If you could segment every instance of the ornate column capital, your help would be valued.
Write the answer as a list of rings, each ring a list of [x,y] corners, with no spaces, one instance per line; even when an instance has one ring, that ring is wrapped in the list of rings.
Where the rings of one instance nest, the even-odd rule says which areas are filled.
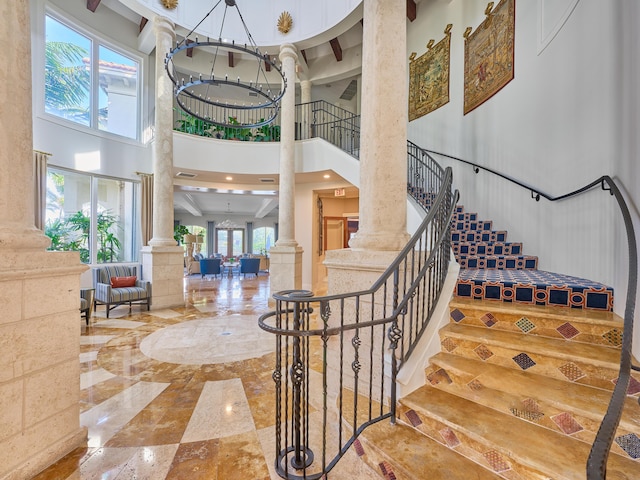
[[[170,34],[172,41],[175,41],[176,36],[175,31],[175,24],[169,19],[165,17],[159,15],[154,17],[153,22],[154,31],[157,35],[163,33]]]
[[[298,59],[297,48],[292,44],[287,43],[280,46],[280,52],[279,57],[280,61],[284,63],[286,59],[293,59],[295,63]]]

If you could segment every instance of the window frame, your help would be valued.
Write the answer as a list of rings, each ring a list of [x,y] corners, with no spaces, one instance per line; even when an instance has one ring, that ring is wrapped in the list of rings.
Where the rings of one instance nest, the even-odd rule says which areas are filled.
[[[57,172],[85,176],[89,179],[90,199],[90,222],[88,242],[89,252],[89,262],[84,264],[89,266],[119,264],[133,264],[141,262],[141,239],[140,208],[141,182],[129,179],[97,174],[68,168],[55,165],[47,165],[47,178],[51,169]],[[127,259],[115,262],[98,262],[98,234],[97,230],[98,226],[99,182],[101,180],[111,180],[121,182],[127,182],[132,184],[133,192],[132,205],[126,207],[132,214],[130,235],[132,242],[130,246],[132,255],[131,259]]]
[[[42,15],[39,16],[41,34],[37,43],[38,55],[38,61],[33,84],[38,86],[34,96],[34,104],[37,116],[46,120],[89,134],[136,145],[144,143],[143,121],[145,101],[144,96],[145,73],[147,68],[147,59],[138,52],[120,44],[104,34],[84,24],[66,12],[62,11],[50,4],[46,4],[42,10]],[[47,16],[67,27],[88,38],[91,42],[91,89],[89,93],[90,113],[89,127],[45,111],[45,87],[44,82],[45,66],[46,20]],[[122,135],[101,129],[98,124],[99,96],[99,53],[100,45],[133,61],[138,64],[136,92],[136,130],[135,138]]]

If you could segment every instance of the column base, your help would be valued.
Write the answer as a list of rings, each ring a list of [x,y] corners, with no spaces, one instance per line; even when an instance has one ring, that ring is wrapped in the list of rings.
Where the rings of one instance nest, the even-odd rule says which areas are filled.
[[[2,428],[2,439],[0,443],[0,478],[19,479],[30,478],[86,441],[86,430],[80,426],[80,366],[79,362],[81,325],[83,321],[79,315],[80,297],[80,274],[88,268],[80,263],[79,252],[50,252],[13,248],[3,243],[0,246],[0,303],[4,306],[0,327],[0,337],[3,341],[0,357],[0,424]]]
[[[142,268],[144,280],[152,282],[152,292],[151,309],[154,310],[184,305],[184,251],[182,247],[178,246],[146,246],[142,248]]]
[[[302,289],[302,260],[303,248],[296,244],[283,246],[277,245],[269,250],[270,260],[270,291],[272,294],[283,290]]]

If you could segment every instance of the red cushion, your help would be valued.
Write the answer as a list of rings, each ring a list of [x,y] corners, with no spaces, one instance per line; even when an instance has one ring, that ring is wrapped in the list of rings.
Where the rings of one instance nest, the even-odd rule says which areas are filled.
[[[137,276],[127,276],[125,277],[111,277],[111,285],[113,288],[132,287],[136,285]]]

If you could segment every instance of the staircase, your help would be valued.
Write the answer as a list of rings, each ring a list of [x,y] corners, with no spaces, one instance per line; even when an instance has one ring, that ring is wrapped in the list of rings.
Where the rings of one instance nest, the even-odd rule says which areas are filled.
[[[507,240],[507,231],[495,230],[492,221],[479,220],[475,213],[465,213],[463,207],[458,206],[451,232],[452,247],[461,270],[450,307],[450,323],[440,330],[441,351],[433,357],[425,371],[426,385],[398,401],[398,424],[381,422],[366,429],[354,444],[357,454],[384,479],[585,479],[588,455],[617,379],[622,337],[622,319],[612,312],[613,290],[607,286],[579,278],[537,270],[538,257],[523,254],[523,243]],[[640,375],[634,374],[627,391],[624,413],[616,434],[607,467],[607,479],[640,479]]]
[[[502,302],[535,305],[549,305],[569,307],[577,309],[593,309],[611,311],[613,307],[613,289],[600,283],[567,275],[538,270],[538,257],[523,255],[523,243],[507,241],[507,230],[494,230],[492,221],[479,220],[477,213],[465,213],[463,206],[457,206],[452,225],[451,239],[453,252],[461,268],[454,294],[458,297],[477,299],[497,300]]]
[[[622,320],[613,313],[552,307],[525,306],[507,303],[456,298],[450,303],[450,323],[440,331],[442,351],[432,358],[426,370],[426,385],[398,401],[398,425],[381,422],[365,430],[355,449],[366,462],[386,479],[458,478],[553,479],[584,479],[588,454],[617,378]],[[637,399],[640,389],[640,377],[635,377],[630,383],[623,417],[615,437],[608,464],[607,479],[640,479],[640,410]]]

